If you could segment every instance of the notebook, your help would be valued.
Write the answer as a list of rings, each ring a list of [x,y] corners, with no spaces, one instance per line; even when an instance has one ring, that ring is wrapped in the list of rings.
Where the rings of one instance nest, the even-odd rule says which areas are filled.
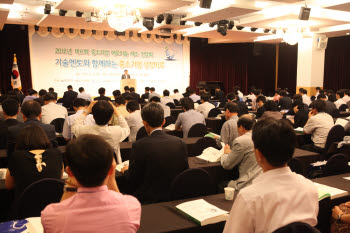
[[[344,127],[345,127],[345,125],[350,121],[340,118],[338,118],[335,123],[335,125],[340,125]]]
[[[6,222],[0,223],[0,232],[4,232],[23,233],[44,233],[43,228],[41,222],[41,218],[39,217],[31,217],[33,218],[28,218],[23,220],[19,220]]]
[[[218,137],[220,138],[220,135],[210,132],[209,133],[205,135],[205,137],[209,137],[213,138]]]
[[[319,193],[319,200],[321,200],[325,198],[329,196],[332,200],[333,199],[341,197],[349,195],[348,194],[348,192],[344,190],[339,189],[325,185],[314,182],[314,186],[315,184],[317,188]],[[321,197],[322,199],[320,199]]]
[[[222,148],[221,150],[216,149],[212,147],[209,147],[204,150],[201,155],[197,156],[197,158],[204,160],[208,162],[219,162],[221,158],[224,153],[224,150],[225,144],[221,142]]]
[[[183,203],[176,206],[176,209],[180,211],[182,213],[201,226],[217,223],[222,221],[226,221],[228,217],[228,212],[221,209],[209,203],[202,199],[198,199],[200,200],[196,200]]]
[[[165,129],[174,131],[175,129],[175,124],[171,124],[166,127],[165,128]]]
[[[302,127],[297,127],[299,128],[295,128],[294,131],[299,133],[303,133],[304,131]]]

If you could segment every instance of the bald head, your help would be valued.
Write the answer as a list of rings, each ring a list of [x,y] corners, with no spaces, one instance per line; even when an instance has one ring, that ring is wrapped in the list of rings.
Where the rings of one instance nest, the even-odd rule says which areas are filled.
[[[256,121],[254,116],[253,116],[249,114],[243,114],[239,119],[237,123],[238,133],[239,131],[240,136],[251,130],[252,130],[253,127]]]

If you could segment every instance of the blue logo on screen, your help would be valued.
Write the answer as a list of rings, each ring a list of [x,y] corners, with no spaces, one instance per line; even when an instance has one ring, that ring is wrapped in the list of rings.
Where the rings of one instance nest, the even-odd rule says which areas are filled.
[[[173,60],[175,56],[175,52],[172,48],[166,47],[165,50],[166,60]]]

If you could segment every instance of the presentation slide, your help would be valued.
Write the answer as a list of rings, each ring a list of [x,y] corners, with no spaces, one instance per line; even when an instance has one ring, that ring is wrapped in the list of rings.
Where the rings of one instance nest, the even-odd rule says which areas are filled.
[[[105,38],[101,40],[97,40],[92,37],[85,39],[78,37],[71,39],[64,36],[56,38],[51,35],[43,37],[35,33],[32,37],[31,48],[31,62],[33,86],[37,91],[54,87],[56,92],[61,96],[67,89],[67,85],[72,85],[75,91],[80,87],[84,87],[86,91],[94,96],[98,96],[98,89],[103,86],[106,90],[106,95],[111,96],[113,91],[120,88],[120,81],[125,69],[127,69],[132,79],[137,79],[137,92],[143,94],[145,86],[156,87],[156,92],[162,94],[164,89],[169,89],[171,93],[173,89],[177,88],[183,90],[188,84],[188,76],[184,74],[184,65],[183,46],[176,43],[168,44],[164,42],[158,44],[154,41],[147,43],[141,40],[136,42],[132,40],[122,41],[117,39],[112,41]]]

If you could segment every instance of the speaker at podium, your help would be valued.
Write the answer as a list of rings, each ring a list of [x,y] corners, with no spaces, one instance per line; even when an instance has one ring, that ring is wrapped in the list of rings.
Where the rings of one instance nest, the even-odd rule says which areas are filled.
[[[137,89],[137,84],[136,79],[121,79],[120,82],[120,90],[123,94],[124,92],[124,87],[127,86],[130,88],[130,87],[134,87],[136,91]]]

